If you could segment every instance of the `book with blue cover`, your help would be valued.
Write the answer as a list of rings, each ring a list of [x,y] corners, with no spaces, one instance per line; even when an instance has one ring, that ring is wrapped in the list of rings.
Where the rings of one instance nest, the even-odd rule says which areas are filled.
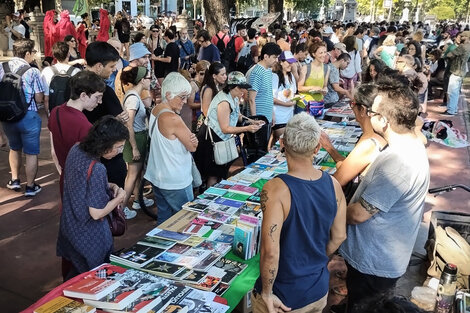
[[[252,236],[252,232],[248,230],[237,227],[236,226],[234,234],[233,249],[234,254],[243,259],[248,259],[248,254],[250,250],[250,241]]]
[[[223,198],[223,197],[215,200],[214,202],[221,205],[225,205],[237,208],[239,208],[243,206],[244,202],[231,199]]]

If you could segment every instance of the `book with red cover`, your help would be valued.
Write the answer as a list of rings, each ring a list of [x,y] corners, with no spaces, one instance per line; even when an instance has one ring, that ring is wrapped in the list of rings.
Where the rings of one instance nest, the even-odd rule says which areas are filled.
[[[109,294],[98,300],[84,299],[84,303],[91,306],[108,310],[122,310],[131,303],[142,295],[142,289],[138,288],[133,288],[121,286]]]
[[[98,300],[102,298],[116,289],[120,286],[120,282],[113,280],[109,280],[92,277],[88,277],[81,280],[74,284],[69,286],[64,289],[64,295],[69,297],[85,299]]]
[[[234,191],[232,192],[240,193],[244,194],[251,195],[257,192],[258,190],[257,188],[253,187],[236,184],[229,188],[229,191]]]

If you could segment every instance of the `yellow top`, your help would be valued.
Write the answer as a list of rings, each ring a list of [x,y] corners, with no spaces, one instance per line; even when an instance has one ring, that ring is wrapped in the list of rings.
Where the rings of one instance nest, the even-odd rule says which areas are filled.
[[[324,87],[324,68],[323,63],[319,71],[317,71],[313,68],[312,64],[311,71],[309,77],[307,77],[305,81],[304,86],[314,86],[322,88]],[[301,92],[300,94],[305,96],[304,100],[308,102],[309,101],[319,101],[323,100],[323,94],[319,92],[314,94],[307,92]]]

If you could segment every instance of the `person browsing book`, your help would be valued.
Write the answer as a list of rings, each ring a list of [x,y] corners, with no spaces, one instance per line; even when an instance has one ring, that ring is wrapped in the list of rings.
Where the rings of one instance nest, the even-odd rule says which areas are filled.
[[[59,230],[57,242],[57,256],[62,257],[62,272],[64,281],[92,269],[105,262],[109,262],[110,255],[113,250],[113,239],[108,221],[106,217],[113,209],[122,204],[126,194],[124,190],[117,185],[108,182],[106,167],[101,163],[100,158],[111,159],[123,151],[125,142],[129,137],[128,129],[122,122],[109,115],[98,120],[90,130],[88,134],[80,143],[73,146],[68,154],[64,171],[64,188]]]
[[[313,160],[320,148],[319,141],[321,130],[314,117],[304,112],[292,117],[286,126],[281,144],[284,148],[289,171],[276,177],[265,184],[260,194],[263,217],[261,232],[260,275],[254,286],[253,312],[280,312],[294,310],[302,312],[321,312],[326,305],[329,285],[328,256],[334,253],[346,237],[346,202],[340,184],[328,174],[313,167]]]

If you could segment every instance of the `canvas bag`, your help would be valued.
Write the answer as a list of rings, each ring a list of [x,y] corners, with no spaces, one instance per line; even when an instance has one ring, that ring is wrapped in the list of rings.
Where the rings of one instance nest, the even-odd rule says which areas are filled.
[[[456,265],[458,269],[457,280],[458,287],[469,288],[470,263],[470,245],[467,240],[470,240],[470,215],[465,213],[436,211],[432,213],[428,238],[425,247],[428,253],[428,257],[430,261],[430,265],[427,271],[428,275],[439,278],[446,263],[452,263]]]
[[[236,145],[235,136],[232,135],[228,140],[224,141],[214,142],[211,130],[208,124],[207,126],[206,135],[206,140],[208,132],[213,148],[214,156],[214,160],[217,165],[224,165],[234,160],[239,157],[238,151]]]
[[[119,205],[115,208],[106,216],[112,235],[116,237],[121,236],[125,233],[126,227],[126,222],[125,215],[120,205]],[[88,181],[91,175],[93,167],[97,161],[93,160],[90,164],[87,174],[87,181]]]

